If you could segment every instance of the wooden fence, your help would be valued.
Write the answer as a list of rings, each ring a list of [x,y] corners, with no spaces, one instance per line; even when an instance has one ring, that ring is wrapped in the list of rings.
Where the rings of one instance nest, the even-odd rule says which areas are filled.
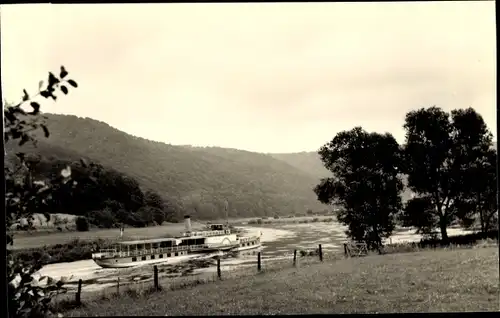
[[[358,244],[352,244],[346,243],[344,246],[344,257],[363,256],[367,253],[366,245]],[[160,283],[158,265],[153,266],[152,284],[150,288],[155,291],[158,291],[162,289]],[[285,258],[280,261],[286,265],[291,259],[292,263],[292,266],[296,267],[300,263],[298,260],[298,251],[296,248],[293,252],[293,257]],[[324,257],[322,246],[320,243],[314,254],[310,252],[307,255],[311,256],[323,263]],[[225,277],[221,264],[221,259],[219,256],[216,263],[217,269],[214,279],[221,280]],[[83,283],[82,279],[79,279],[76,292],[74,299],[77,305],[81,304],[82,287]],[[257,252],[256,268],[258,273],[263,271],[262,252]],[[116,293],[120,295],[120,280],[118,276],[116,287]],[[341,258],[341,254],[336,254],[336,259]],[[229,272],[225,272],[228,278],[230,276]],[[302,256],[305,256],[302,250],[300,251]],[[271,263],[280,263],[274,261]],[[312,259],[310,256],[308,259]],[[272,265],[271,268],[275,268]]]

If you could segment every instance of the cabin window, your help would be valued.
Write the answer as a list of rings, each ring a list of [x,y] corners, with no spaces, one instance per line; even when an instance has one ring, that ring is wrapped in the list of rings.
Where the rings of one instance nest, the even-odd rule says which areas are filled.
[[[151,259],[155,259],[155,255],[151,255]]]
[[[175,256],[178,256],[180,254],[177,252],[175,252]]]
[[[194,244],[198,245],[202,245],[204,243],[204,239],[202,238],[200,239],[196,239],[195,241],[196,243]]]
[[[147,244],[145,244],[145,249],[149,249],[147,250],[151,249],[151,244],[149,243]]]
[[[169,248],[173,246],[173,242],[171,241],[164,241],[166,242],[163,242],[162,241],[161,246],[165,248]]]
[[[167,253],[167,257],[171,257],[171,253]]]
[[[132,262],[138,261],[137,260],[137,258],[136,257],[132,257]]]
[[[141,260],[145,261],[143,260],[146,260],[146,256],[143,256],[142,255]]]
[[[163,258],[163,254],[159,254],[159,258]]]

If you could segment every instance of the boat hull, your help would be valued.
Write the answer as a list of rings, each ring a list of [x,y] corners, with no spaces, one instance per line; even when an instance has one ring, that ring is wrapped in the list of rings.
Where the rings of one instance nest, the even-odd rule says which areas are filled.
[[[190,260],[199,257],[203,255],[202,253],[198,253],[192,254],[187,253],[187,254],[176,256],[171,257],[159,258],[160,255],[143,255],[147,259],[142,259],[142,257],[129,257],[131,256],[123,257],[101,258],[93,258],[94,262],[99,266],[103,268],[126,268],[139,266],[156,264],[160,263],[165,264],[176,264]]]
[[[235,252],[251,250],[261,248],[262,246],[262,244],[260,243],[257,244],[248,246],[239,246],[235,248],[234,248],[230,251],[235,251]]]

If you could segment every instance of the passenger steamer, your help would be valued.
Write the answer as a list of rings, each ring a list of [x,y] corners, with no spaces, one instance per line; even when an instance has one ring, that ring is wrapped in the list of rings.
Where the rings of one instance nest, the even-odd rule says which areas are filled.
[[[261,247],[260,238],[262,234],[248,236],[244,234],[236,234],[232,233],[228,226],[223,224],[211,224],[206,231],[192,231],[190,217],[185,217],[185,226],[186,230],[180,237],[151,239],[118,242],[110,249],[102,249],[97,253],[92,253],[92,258],[96,264],[103,268],[124,268],[148,264],[161,263],[174,264],[186,261],[206,255],[211,253],[229,251],[241,251]]]

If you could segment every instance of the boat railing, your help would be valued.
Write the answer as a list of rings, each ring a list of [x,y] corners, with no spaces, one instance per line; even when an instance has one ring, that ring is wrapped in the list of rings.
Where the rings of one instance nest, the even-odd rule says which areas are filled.
[[[119,251],[115,249],[104,249],[99,251],[100,257],[131,257],[148,255],[155,254],[162,254],[173,253],[181,251],[197,250],[201,250],[210,247],[205,244],[199,245],[190,245],[180,246],[165,248],[156,248],[136,250],[133,249],[128,251]]]
[[[210,231],[204,231],[186,232],[182,233],[182,236],[186,237],[201,236],[209,237],[213,236],[217,236],[226,235],[230,234],[230,231],[224,230],[214,230]]]
[[[245,243],[251,241],[259,240],[259,236],[246,236],[244,237],[240,237],[240,243]]]

